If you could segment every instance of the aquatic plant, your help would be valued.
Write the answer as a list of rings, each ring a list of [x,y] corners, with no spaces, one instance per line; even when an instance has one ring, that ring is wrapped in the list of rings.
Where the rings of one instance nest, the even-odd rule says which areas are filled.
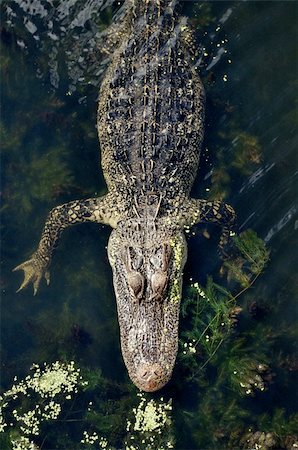
[[[172,427],[171,410],[172,412],[172,399],[165,403],[162,396],[159,400],[147,398],[144,394],[137,394],[140,399],[140,402],[137,407],[133,409],[133,420],[128,420],[126,430],[128,431],[128,435],[125,439],[125,445],[127,450],[138,450],[150,448],[157,448],[161,450],[165,450],[169,448],[174,448],[174,439]]]
[[[284,409],[277,409],[271,413],[251,414],[247,398],[253,399],[261,396],[274,396],[274,385],[276,378],[273,367],[276,362],[272,355],[272,348],[276,348],[277,343],[283,333],[280,327],[276,331],[269,323],[255,322],[253,327],[245,329],[245,299],[253,286],[269,261],[269,251],[262,240],[251,229],[233,237],[235,247],[232,251],[233,257],[222,264],[221,275],[225,274],[228,279],[220,284],[209,276],[205,288],[197,282],[192,283],[182,304],[182,329],[178,359],[178,380],[182,378],[186,382],[198,389],[198,410],[194,413],[187,411],[179,416],[186,429],[192,430],[194,448],[206,447],[251,449],[268,450],[272,448],[288,449],[295,450],[298,441],[295,433],[297,426],[297,414],[286,415]],[[259,336],[265,337],[260,341]]]
[[[232,293],[228,288],[215,282],[212,277],[208,277],[206,287],[201,287],[198,282],[192,284],[185,299],[182,303],[181,316],[187,319],[188,327],[182,331],[180,343],[182,357],[191,373],[190,378],[195,377],[212,359],[224,341],[231,333],[237,323],[238,316],[241,312],[242,308],[236,304],[236,300],[254,283],[263,270],[269,259],[269,252],[266,248],[263,241],[257,237],[256,233],[251,230],[247,230],[240,235],[232,238],[238,251],[234,258],[223,263],[223,270],[225,270],[230,281],[236,281],[241,288]]]
[[[15,450],[25,450],[42,448],[47,435],[53,437],[50,430],[44,426],[58,420],[66,426],[74,420],[80,426],[81,438],[78,442],[72,441],[72,448],[82,448],[80,444],[84,444],[84,448],[94,448],[93,443],[99,448],[116,449],[120,438],[125,450],[141,450],[149,447],[163,450],[174,447],[174,439],[171,414],[172,407],[170,398],[166,403],[163,398],[153,399],[143,394],[132,395],[121,400],[120,404],[112,406],[108,413],[107,409],[108,405],[106,395],[111,396],[111,383],[103,378],[100,372],[76,368],[74,362],[66,363],[57,361],[51,364],[38,365],[34,364],[31,368],[31,374],[19,381],[15,378],[13,386],[1,396],[0,441],[6,447]],[[72,411],[73,405],[70,401],[79,401],[84,404],[90,396],[90,392],[95,401],[88,401],[88,406],[78,411]],[[120,436],[115,429],[115,421],[119,421]],[[56,443],[60,441],[55,433]],[[97,397],[93,396],[98,393]]]
[[[174,448],[174,439],[172,427],[171,410],[172,410],[171,401],[165,402],[163,398],[158,399],[146,398],[145,394],[138,393],[137,397],[139,401],[138,405],[131,410],[127,412],[127,416],[125,429],[125,433],[123,437],[122,446],[125,450],[140,450],[149,448],[153,448],[161,450],[165,450],[170,448]],[[96,429],[96,431],[84,431],[81,443],[85,444],[84,448],[96,443],[101,448],[115,449],[116,447],[111,444],[111,440],[107,437],[100,436],[100,431],[93,423],[93,430]]]
[[[231,180],[236,179],[242,176],[250,176],[262,162],[262,151],[259,138],[240,129],[231,121],[227,126],[227,132],[218,131],[217,142],[221,143],[213,144],[212,140],[210,145],[216,145],[216,161],[214,169],[212,171],[211,181],[212,181],[208,197],[211,199],[224,199],[231,193]]]
[[[285,415],[285,411],[282,409],[276,409],[272,415],[264,414],[259,418],[257,426],[252,426],[248,427],[241,437],[237,436],[237,439],[243,449],[258,450],[282,449],[291,450],[296,450],[298,447],[298,438],[297,434],[298,424],[298,414],[293,414],[287,417]],[[231,446],[233,442],[233,439],[231,439]]]
[[[45,364],[42,366],[35,364],[31,366],[31,374],[19,381],[15,376],[14,383],[10,389],[4,392],[0,399],[1,405],[1,431],[9,435],[13,450],[26,449],[32,449],[37,448],[32,439],[40,434],[43,422],[55,420],[59,417],[62,410],[62,404],[66,401],[71,400],[80,387],[86,386],[86,382],[82,380],[79,369],[75,367],[74,362],[64,363],[57,361],[51,364]]]
[[[250,286],[262,272],[269,260],[270,251],[266,247],[264,241],[261,240],[253,230],[247,230],[239,236],[234,236],[233,240],[240,254],[230,260],[226,260],[223,265],[223,269],[227,271],[228,280],[236,280],[244,289]]]

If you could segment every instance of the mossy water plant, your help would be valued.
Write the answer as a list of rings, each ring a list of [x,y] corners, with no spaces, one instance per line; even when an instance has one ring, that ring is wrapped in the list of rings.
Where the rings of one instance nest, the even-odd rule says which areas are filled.
[[[219,132],[217,140],[220,144],[216,150],[216,154],[217,162],[211,176],[212,185],[208,194],[210,199],[224,199],[231,194],[231,180],[243,176],[249,176],[260,166],[262,157],[262,151],[260,143],[257,137],[244,131],[236,127],[238,126],[232,122],[227,125],[227,133]]]
[[[73,361],[69,363],[62,363],[57,361],[52,364],[45,364],[41,367],[34,363],[31,368],[31,374],[26,376],[25,379],[19,381],[15,376],[14,383],[10,389],[4,392],[0,399],[1,403],[1,432],[9,436],[10,443],[13,449],[22,449],[39,448],[33,441],[34,437],[40,436],[42,423],[57,420],[61,413],[62,409],[62,403],[72,399],[74,394],[78,394],[78,388],[88,384],[82,380],[79,369],[76,368]]]
[[[47,448],[48,443],[59,448],[87,449],[104,448],[114,450],[120,446],[128,450],[140,450],[149,448],[157,448],[163,450],[174,448],[174,438],[171,414],[172,407],[171,400],[165,401],[162,397],[154,399],[139,393],[125,392],[125,386],[116,386],[102,376],[101,371],[86,369],[80,370],[76,368],[73,362],[67,363],[57,361],[52,364],[45,364],[41,366],[34,364],[31,369],[31,374],[19,381],[15,379],[12,387],[1,395],[0,437],[1,449],[28,450]],[[76,424],[76,433],[71,432],[70,426]]]

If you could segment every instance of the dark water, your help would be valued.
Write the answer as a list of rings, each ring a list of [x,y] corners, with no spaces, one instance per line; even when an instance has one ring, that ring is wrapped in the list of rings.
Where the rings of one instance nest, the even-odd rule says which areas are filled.
[[[99,14],[95,2],[60,2],[55,11],[49,2],[18,2],[3,2],[1,57],[2,110],[1,127],[2,167],[2,231],[1,286],[2,290],[1,361],[3,389],[8,389],[15,375],[24,377],[33,362],[74,359],[78,366],[101,370],[110,387],[106,391],[100,407],[116,401],[125,406],[112,416],[103,434],[116,446],[121,447],[121,436],[114,436],[112,431],[124,418],[126,407],[136,401],[136,392],[130,385],[121,356],[111,273],[106,253],[109,229],[90,224],[66,230],[51,264],[51,287],[42,286],[37,296],[33,297],[31,287],[15,295],[21,279],[20,274],[12,274],[11,269],[29,257],[36,247],[46,215],[52,207],[74,199],[104,194],[106,189],[99,163],[99,148],[95,127],[98,87],[104,62],[99,59],[95,34],[111,22],[113,9],[107,8]],[[206,136],[201,168],[192,194],[197,197],[225,198],[237,211],[240,231],[253,228],[270,248],[270,262],[252,289],[238,299],[243,310],[230,345],[231,352],[242,339],[247,340],[247,351],[251,358],[268,364],[274,376],[267,392],[242,398],[225,380],[221,385],[216,384],[221,366],[210,368],[204,383],[185,383],[179,361],[171,383],[162,394],[173,399],[173,430],[177,449],[205,449],[248,448],[241,438],[250,429],[290,436],[294,435],[293,415],[297,405],[295,340],[297,336],[296,322],[297,267],[295,230],[298,225],[296,200],[297,96],[297,3],[289,1],[219,2],[185,2],[182,7],[197,30],[198,40],[205,48],[195,62],[201,72],[207,94]],[[189,239],[189,258],[185,272],[185,290],[190,278],[205,285],[207,273],[217,276],[221,262],[216,255],[216,236],[210,228],[211,239],[207,241],[199,233]],[[42,448],[83,448],[75,431],[60,425],[60,440],[48,437]],[[288,445],[284,444],[250,448],[291,448],[291,441]],[[113,384],[118,393],[113,397]]]

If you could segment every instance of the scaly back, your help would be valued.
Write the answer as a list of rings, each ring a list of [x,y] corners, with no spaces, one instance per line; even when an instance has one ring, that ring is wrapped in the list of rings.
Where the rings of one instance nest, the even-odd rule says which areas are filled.
[[[204,105],[204,92],[199,78],[192,67],[190,56],[182,37],[186,19],[177,17],[174,8],[174,2],[166,0],[162,1],[144,1],[128,2],[131,6],[126,23],[126,36],[117,50],[113,54],[112,61],[101,87],[98,114],[98,128],[102,151],[102,164],[106,181],[110,190],[115,190],[126,196],[143,194],[149,192],[163,193],[168,200],[172,199],[176,202],[189,194],[197,170],[203,133]]]

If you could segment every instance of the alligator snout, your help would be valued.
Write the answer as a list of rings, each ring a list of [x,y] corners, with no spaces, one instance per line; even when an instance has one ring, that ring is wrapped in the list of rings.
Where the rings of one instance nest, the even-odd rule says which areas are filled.
[[[148,392],[152,392],[158,390],[166,384],[167,380],[165,376],[165,372],[159,364],[155,363],[142,363],[138,368],[136,372],[136,382],[135,382],[138,387],[144,391]]]

